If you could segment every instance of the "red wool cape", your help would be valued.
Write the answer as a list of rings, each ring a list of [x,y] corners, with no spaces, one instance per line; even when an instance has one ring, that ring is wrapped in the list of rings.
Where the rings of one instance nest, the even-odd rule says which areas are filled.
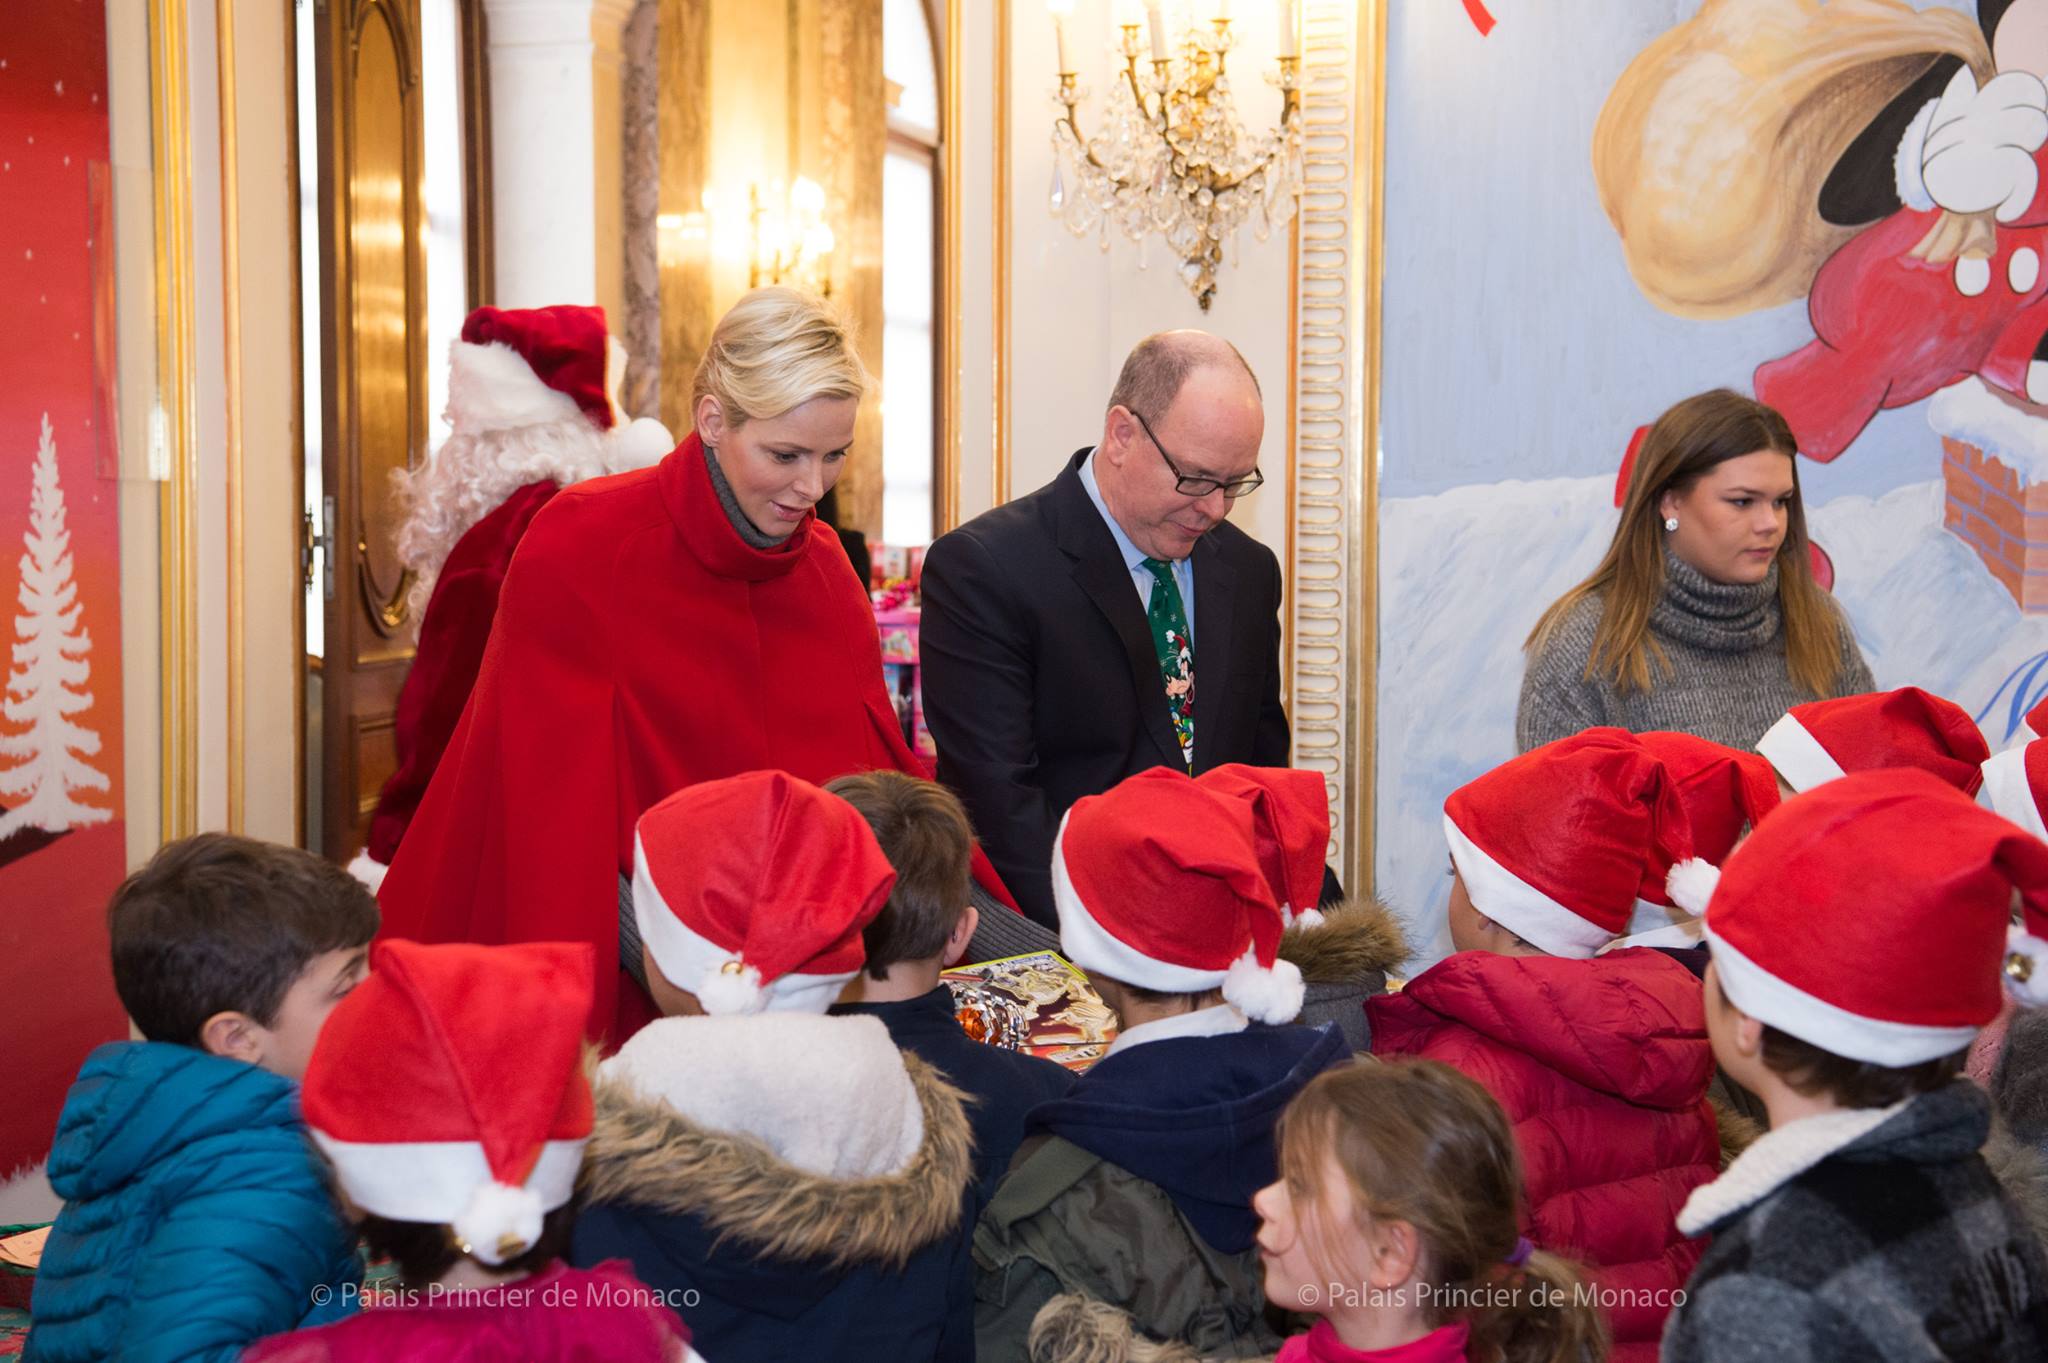
[[[589,1031],[617,1045],[655,1015],[646,995],[618,968],[618,876],[632,873],[634,825],[642,812],[683,785],[774,767],[817,783],[879,767],[930,775],[905,742],[884,683],[873,610],[831,528],[811,518],[775,550],[756,550],[740,539],[718,500],[694,433],[656,467],[579,483],[557,494],[531,523],[511,564],[475,690],[380,890],[384,935],[433,942],[588,941],[596,948],[599,978]],[[977,879],[1004,897],[978,851]]]

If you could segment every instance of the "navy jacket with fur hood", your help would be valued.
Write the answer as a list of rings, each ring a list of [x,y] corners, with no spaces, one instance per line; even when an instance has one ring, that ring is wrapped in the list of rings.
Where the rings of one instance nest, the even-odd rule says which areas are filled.
[[[571,1260],[581,1267],[620,1257],[684,1319],[696,1350],[715,1363],[777,1363],[806,1357],[902,1363],[973,1363],[967,1205],[973,1169],[971,1131],[960,1094],[922,1059],[899,1051],[875,1018],[769,1013],[754,1016],[666,1018],[641,1029],[602,1070],[595,1089],[596,1123],[582,1170],[583,1205],[573,1235]]]

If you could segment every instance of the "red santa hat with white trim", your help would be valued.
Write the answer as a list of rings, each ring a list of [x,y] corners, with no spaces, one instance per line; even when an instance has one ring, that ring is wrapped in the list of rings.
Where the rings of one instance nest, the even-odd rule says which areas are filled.
[[[592,1096],[582,1065],[584,1031],[594,991],[594,952],[585,943],[531,943],[491,946],[383,940],[371,946],[369,975],[330,1013],[309,1061],[300,1099],[305,1122],[351,1201],[387,1219],[450,1226],[470,1255],[492,1266],[516,1258],[539,1240],[544,1214],[569,1202],[593,1122]]]
[[[847,802],[783,771],[759,771],[684,787],[649,809],[636,824],[633,900],[637,925],[655,967],[676,987],[693,993],[708,1015],[781,1011],[824,1013],[865,962],[862,931],[884,908],[897,878],[866,820]]]
[[[1704,907],[1716,869],[1695,855],[1690,825],[1671,774],[1632,733],[1602,726],[1523,753],[1457,790],[1446,801],[1444,827],[1454,865],[1476,910],[1550,955],[1588,959],[1628,929],[1648,866],[1663,865],[1671,901],[1691,914]]]
[[[1693,855],[1715,866],[1723,863],[1746,832],[1779,806],[1781,799],[1775,773],[1767,760],[1757,753],[1734,749],[1690,734],[1666,731],[1637,733],[1634,739],[1664,766],[1687,816]],[[1645,905],[1661,911],[1676,906],[1667,882],[1672,866],[1652,848],[1639,894]]]
[[[1952,702],[1914,686],[1795,705],[1754,745],[1793,790],[1801,793],[1850,772],[1908,767],[1926,770],[1967,795],[1974,795],[1981,782],[1981,765],[1989,756],[1988,744],[1967,713]]]
[[[627,361],[626,352],[609,333],[602,307],[558,305],[531,309],[476,308],[468,317],[451,351],[447,417],[457,431],[507,430],[558,422],[580,414],[600,431],[612,433],[612,466],[623,467],[653,463],[674,448],[675,440],[660,422],[645,418],[628,422],[617,401]]]
[[[1330,816],[1327,781],[1321,773],[1304,769],[1268,768],[1231,763],[1215,767],[1194,779],[1202,787],[1247,803],[1252,811],[1255,842],[1259,861],[1286,925],[1321,926],[1324,920],[1318,908],[1330,841]]]
[[[2048,845],[1983,808],[1937,776],[1911,768],[1854,772],[1786,803],[1731,857],[1706,912],[1705,932],[1722,992],[1742,1012],[1835,1055],[1896,1069],[1961,1051],[1998,1012],[2001,965],[2021,1002],[2048,1001]],[[2029,927],[2008,929],[2010,897],[2019,891]]]
[[[1297,1017],[1306,991],[1298,967],[1276,957],[1284,920],[1259,860],[1251,803],[1207,788],[1180,771],[1160,767],[1129,777],[1104,794],[1082,798],[1070,808],[1054,841],[1052,878],[1063,952],[1076,966],[1126,984],[1161,992],[1198,993],[1219,988],[1227,1002],[1255,1021],[1278,1024]]]

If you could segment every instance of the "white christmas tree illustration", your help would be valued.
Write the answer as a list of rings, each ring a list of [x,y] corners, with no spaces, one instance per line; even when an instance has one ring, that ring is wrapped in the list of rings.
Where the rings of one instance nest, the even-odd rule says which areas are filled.
[[[84,760],[100,752],[100,737],[71,718],[94,704],[88,684],[90,636],[82,626],[52,428],[45,412],[33,474],[29,526],[20,565],[21,575],[11,669],[0,714],[15,732],[0,728],[0,758],[18,758],[16,764],[0,768],[0,802],[11,806],[0,814],[0,839],[28,826],[58,832],[111,819],[111,811],[77,802],[74,792],[109,789],[108,777]]]

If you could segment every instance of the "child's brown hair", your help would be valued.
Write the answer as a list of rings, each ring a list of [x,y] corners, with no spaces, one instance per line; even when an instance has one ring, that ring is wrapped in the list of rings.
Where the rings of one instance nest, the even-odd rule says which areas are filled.
[[[1418,1277],[1427,1283],[1427,1318],[1432,1327],[1462,1322],[1471,1327],[1470,1357],[1510,1363],[1594,1363],[1607,1355],[1607,1323],[1581,1288],[1576,1266],[1547,1252],[1532,1251],[1518,1267],[1507,1262],[1520,1245],[1521,1168],[1508,1121],[1498,1103],[1477,1082],[1438,1062],[1409,1059],[1384,1062],[1362,1057],[1318,1076],[1290,1103],[1278,1130],[1279,1167],[1297,1206],[1319,1205],[1326,1154],[1344,1171],[1357,1214],[1411,1224],[1421,1247]],[[1324,1243],[1325,1266],[1336,1267]],[[1310,1217],[1305,1232],[1321,1230]]]
[[[888,967],[900,962],[926,960],[940,955],[968,904],[973,837],[968,817],[959,799],[945,787],[892,770],[880,770],[836,778],[823,789],[847,801],[866,819],[898,877],[888,902],[863,932],[867,973],[876,980],[886,979]]]

